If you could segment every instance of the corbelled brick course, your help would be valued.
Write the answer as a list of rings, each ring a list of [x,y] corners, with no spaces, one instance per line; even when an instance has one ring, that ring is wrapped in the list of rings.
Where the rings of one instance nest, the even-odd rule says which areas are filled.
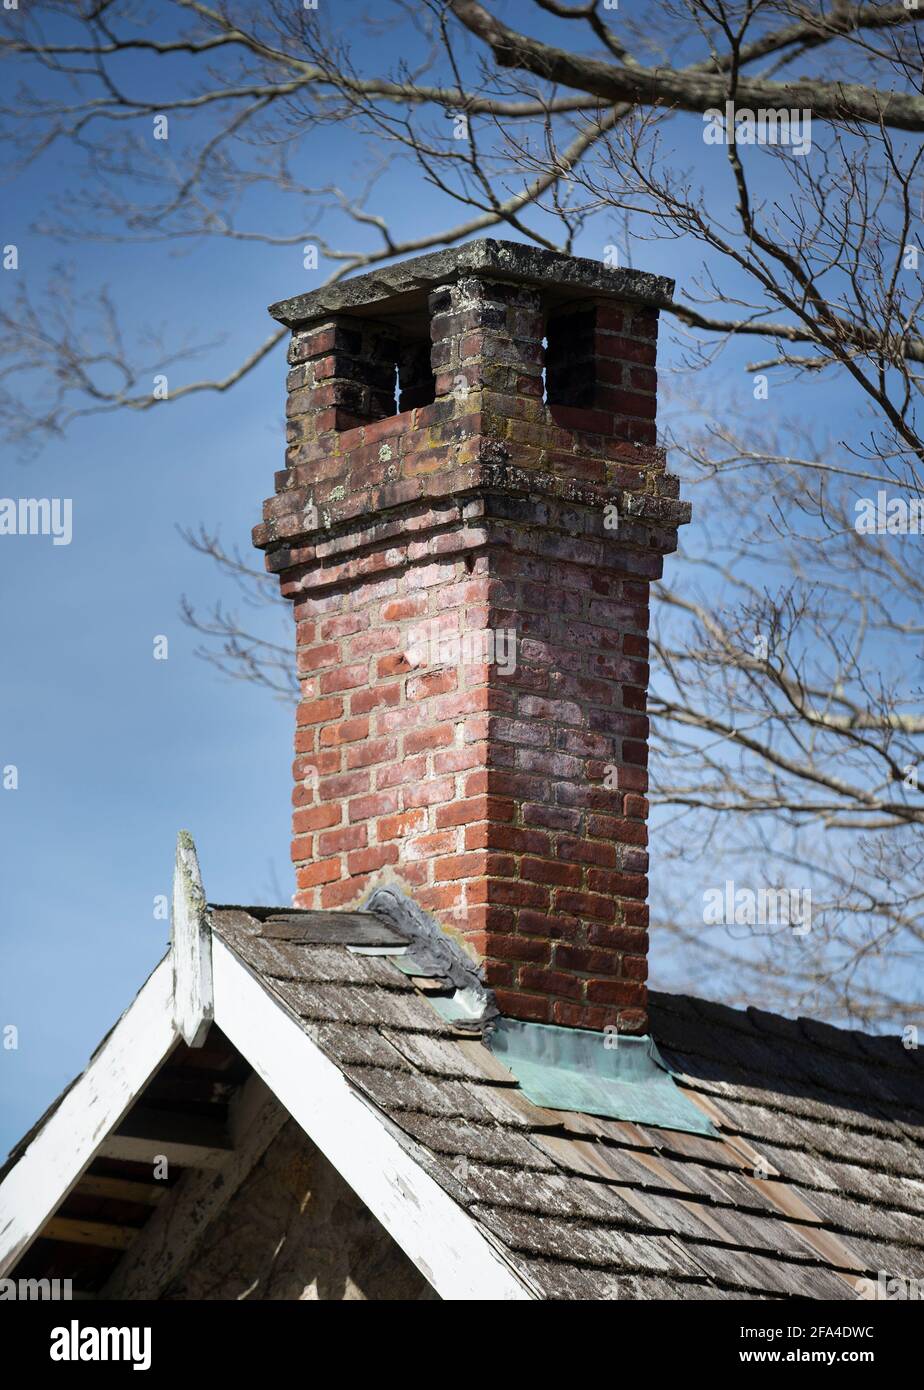
[[[537,1021],[638,1032],[646,1028],[648,597],[688,511],[655,443],[656,281],[613,276],[620,299],[598,266],[552,256],[561,282],[541,277],[537,253],[503,243],[483,243],[498,250],[476,277],[468,272],[473,248],[461,248],[457,269],[443,256],[397,267],[413,285],[390,300],[377,273],[364,306],[360,279],[351,283],[349,310],[301,320],[311,300],[296,301],[290,357],[287,463],[254,537],[294,605],[302,695],[297,718],[292,852],[300,907],[357,905],[381,880],[398,880],[478,957],[503,1013]]]

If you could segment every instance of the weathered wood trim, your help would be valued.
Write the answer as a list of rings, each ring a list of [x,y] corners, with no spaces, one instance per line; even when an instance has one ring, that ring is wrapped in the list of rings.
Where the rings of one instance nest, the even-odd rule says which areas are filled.
[[[177,1028],[190,1048],[201,1046],[205,1041],[213,1014],[211,939],[205,896],[194,841],[186,830],[178,833],[173,890],[173,911],[171,936],[174,977],[174,1008]]]
[[[75,1082],[0,1185],[0,1276],[4,1276],[22,1255],[86,1169],[110,1132],[115,1128],[176,1042],[173,1014],[173,968],[169,955],[160,963],[89,1064],[83,1075]]]
[[[372,1107],[218,937],[214,938],[212,958],[216,1023],[265,1081],[282,1104],[411,1259],[442,1298],[460,1300],[526,1300],[534,1296],[474,1220],[430,1177],[389,1131]]]
[[[70,1217],[52,1217],[40,1233],[41,1238],[45,1238],[101,1248],[124,1250],[130,1246],[137,1234],[137,1228],[117,1224]]]
[[[223,1165],[216,1171],[186,1173],[166,1195],[109,1278],[99,1297],[122,1300],[157,1299],[190,1257],[207,1229],[229,1202],[285,1123],[288,1115],[259,1076],[251,1076],[231,1103],[229,1125],[235,1149],[223,1155]]]
[[[79,1181],[77,1189],[78,1196],[99,1197],[146,1206],[155,1206],[164,1195],[165,1187],[157,1184],[93,1174],[84,1174]]]
[[[222,1168],[227,1160],[229,1151],[226,1147],[220,1148],[198,1143],[173,1140],[158,1140],[137,1136],[116,1133],[106,1137],[99,1151],[99,1156],[117,1160],[146,1164],[153,1169],[156,1159],[165,1158],[169,1164],[182,1168],[206,1169],[214,1173]]]
[[[191,1114],[148,1106],[143,1096],[118,1127],[115,1137],[130,1137],[146,1141],[154,1151],[161,1145],[173,1144],[219,1150],[229,1150],[234,1146],[225,1120],[208,1115]]]

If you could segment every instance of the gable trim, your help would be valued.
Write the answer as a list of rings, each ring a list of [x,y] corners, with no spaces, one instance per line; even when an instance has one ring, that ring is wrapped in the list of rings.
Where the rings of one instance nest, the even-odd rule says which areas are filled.
[[[216,1022],[289,1112],[444,1300],[527,1300],[536,1296],[472,1218],[440,1187],[392,1134],[376,1111],[218,936],[213,936],[212,963]]]
[[[173,964],[170,953],[159,964],[76,1082],[72,1085],[0,1185],[0,1276],[4,1276],[30,1245],[96,1155],[175,1044]]]

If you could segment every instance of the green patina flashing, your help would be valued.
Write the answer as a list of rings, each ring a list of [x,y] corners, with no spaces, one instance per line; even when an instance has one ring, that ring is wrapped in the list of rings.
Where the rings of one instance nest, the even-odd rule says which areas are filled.
[[[716,1137],[716,1132],[710,1121],[678,1087],[650,1036],[637,1037],[501,1019],[485,1042],[513,1073],[527,1098],[543,1108],[579,1112]]]

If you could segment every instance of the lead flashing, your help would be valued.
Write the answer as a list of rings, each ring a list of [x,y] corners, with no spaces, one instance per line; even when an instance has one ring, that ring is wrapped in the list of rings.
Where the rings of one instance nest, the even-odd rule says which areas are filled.
[[[679,1089],[650,1036],[637,1037],[500,1018],[485,1037],[486,1044],[510,1070],[529,1100],[543,1108],[603,1116],[653,1127],[717,1137],[717,1132],[702,1111]]]

